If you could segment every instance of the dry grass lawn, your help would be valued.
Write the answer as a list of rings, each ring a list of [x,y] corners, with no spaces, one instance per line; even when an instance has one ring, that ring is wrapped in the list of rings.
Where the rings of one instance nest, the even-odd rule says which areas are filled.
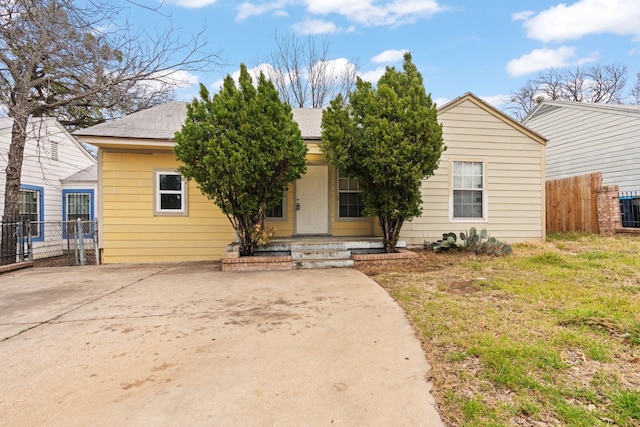
[[[361,268],[388,291],[405,309],[416,327],[432,369],[430,373],[436,399],[444,421],[450,426],[537,426],[560,425],[583,426],[640,426],[640,239],[627,237],[606,237],[573,234],[549,236],[548,241],[515,245],[513,255],[499,258],[478,256],[460,252],[435,254],[429,251],[422,252],[417,259],[405,264],[371,265]]]

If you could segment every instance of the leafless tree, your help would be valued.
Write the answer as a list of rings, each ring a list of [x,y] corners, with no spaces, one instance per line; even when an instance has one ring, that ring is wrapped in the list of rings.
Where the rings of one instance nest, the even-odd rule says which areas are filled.
[[[97,111],[126,111],[167,96],[166,83],[168,77],[180,70],[194,71],[211,67],[219,64],[219,55],[215,53],[202,53],[205,43],[198,34],[184,43],[174,30],[152,36],[121,22],[118,15],[123,11],[108,1],[94,0],[79,3],[72,0],[5,0],[0,3],[0,101],[13,119],[12,135],[7,164],[4,207],[4,218],[18,218],[20,179],[29,117],[56,115],[78,127],[84,123],[72,123],[71,117],[92,116]],[[141,91],[145,92],[144,102],[137,99]]]
[[[270,66],[262,70],[277,88],[283,100],[293,107],[305,108],[303,107],[321,108],[332,99],[341,93],[345,98],[355,84],[357,69],[357,65],[351,61],[344,61],[338,62],[330,59],[329,44],[326,38],[319,39],[313,35],[308,36],[304,41],[292,35],[280,37],[276,34],[276,48],[266,60]]]
[[[543,97],[538,91],[538,88],[532,80],[528,80],[518,91],[512,93],[508,110],[511,111],[514,116],[517,120],[522,121],[535,107],[538,103],[542,101]]]
[[[627,79],[627,67],[619,64],[605,65],[601,65],[597,64],[587,70],[586,74],[587,84],[588,102],[599,103],[613,103],[617,104],[622,103],[623,97],[623,92]]]
[[[631,95],[635,104],[640,105],[640,71],[636,76],[637,80],[631,91]]]
[[[573,102],[608,103],[621,103],[623,99],[623,93],[627,77],[627,67],[619,64],[605,65],[597,64],[588,68],[576,67],[572,70],[560,70],[552,68],[544,71],[534,78],[527,80],[523,86],[511,95],[511,104],[509,109],[518,120],[522,120],[541,100],[555,100]]]

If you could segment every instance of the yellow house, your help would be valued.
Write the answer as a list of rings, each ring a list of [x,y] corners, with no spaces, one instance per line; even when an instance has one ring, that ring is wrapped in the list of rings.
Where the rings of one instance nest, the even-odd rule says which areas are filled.
[[[179,130],[186,117],[186,103],[172,102],[75,132],[80,141],[98,146],[98,163],[100,239],[104,263],[218,260],[235,237],[234,231],[225,215],[211,201],[201,194],[194,182],[183,182],[176,170],[179,165],[172,151],[174,133]],[[438,109],[447,148],[435,176],[423,182],[423,216],[405,224],[400,237],[410,245],[422,245],[425,240],[436,240],[443,232],[464,230],[470,227],[485,228],[500,240],[513,241],[544,238],[544,139],[471,94],[467,94]],[[276,229],[276,237],[323,236],[368,237],[380,235],[376,219],[362,217],[358,182],[342,176],[323,161],[319,148],[322,111],[317,109],[294,109],[293,113],[308,147],[306,174],[287,189],[281,205],[273,209],[268,220]]]

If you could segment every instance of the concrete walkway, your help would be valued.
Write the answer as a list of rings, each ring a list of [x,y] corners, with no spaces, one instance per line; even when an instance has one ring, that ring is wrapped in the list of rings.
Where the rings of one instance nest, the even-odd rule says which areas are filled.
[[[167,426],[442,426],[425,376],[430,368],[403,312],[377,284],[356,270],[346,269],[242,273],[223,273],[212,263],[185,263],[169,265],[119,265],[66,268],[33,268],[0,274],[0,340],[0,404],[0,425],[84,426],[88,425]]]

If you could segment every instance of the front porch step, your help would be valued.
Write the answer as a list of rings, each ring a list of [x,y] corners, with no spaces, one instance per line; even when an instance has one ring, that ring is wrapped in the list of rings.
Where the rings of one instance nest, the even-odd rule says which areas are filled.
[[[344,244],[340,242],[325,242],[321,243],[295,243],[291,245],[291,254],[293,261],[293,269],[332,268],[352,267],[355,263],[351,258],[351,251],[345,248]]]
[[[311,241],[307,242],[301,241],[299,242],[294,242],[290,244],[290,248],[291,252],[298,251],[306,251],[329,250],[344,250],[348,249],[345,242],[333,242],[329,241],[323,242],[315,242]]]
[[[351,251],[342,249],[306,249],[302,250],[291,250],[291,255],[293,260],[307,260],[330,259],[350,259],[351,255]]]
[[[331,268],[343,268],[352,267],[355,265],[355,261],[349,258],[344,260],[344,258],[336,259],[324,258],[326,259],[298,259],[293,261],[293,269],[308,269]]]

